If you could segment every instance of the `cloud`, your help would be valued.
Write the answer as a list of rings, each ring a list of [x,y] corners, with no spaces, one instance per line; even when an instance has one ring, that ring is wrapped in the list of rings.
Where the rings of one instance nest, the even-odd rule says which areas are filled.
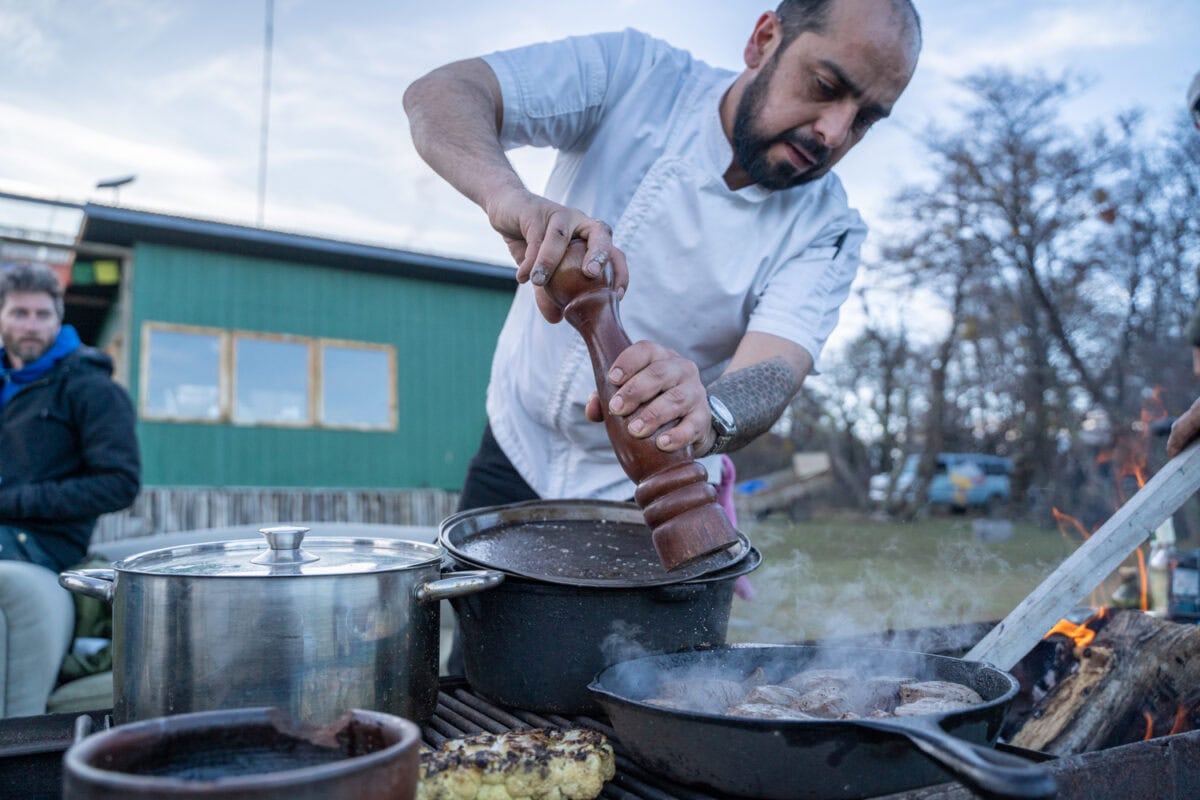
[[[1095,52],[1147,45],[1154,41],[1155,35],[1149,23],[1154,14],[1141,6],[1088,4],[1063,7],[1039,8],[1026,15],[1011,15],[1007,25],[994,14],[987,14],[988,33],[980,32],[981,15],[972,16],[963,26],[942,33],[936,46],[928,48],[922,56],[922,69],[931,69],[950,76],[959,77],[984,67],[1004,66],[1017,70],[1029,69],[1030,65],[1069,64],[1072,56],[1082,52]]]
[[[0,63],[8,64],[12,69],[12,74],[18,75],[54,61],[59,50],[55,42],[45,34],[34,11],[27,3],[15,2],[0,2]]]
[[[170,119],[171,108],[186,113],[173,121],[191,124],[207,115],[219,115],[231,117],[230,121],[249,125],[255,131],[260,117],[262,54],[243,50],[222,53],[193,65],[142,78],[143,84],[138,91],[152,107],[165,112],[151,116]]]
[[[79,53],[103,53],[106,48],[129,47],[143,43],[171,25],[183,13],[179,3],[148,3],[143,0],[91,0],[83,3],[64,0],[0,0],[0,64],[8,64],[16,75],[40,74]]]
[[[682,16],[673,0],[623,0],[605,5],[572,1],[516,6],[469,0],[458,5],[372,2],[329,4],[282,0],[276,3],[266,224],[306,226],[317,235],[344,236],[501,261],[507,256],[480,210],[448,187],[419,159],[410,143],[400,97],[410,81],[437,65],[489,51],[577,33],[634,26],[671,41],[714,63],[737,70],[741,46],[761,6],[704,0]],[[50,189],[44,195],[88,197],[97,179],[134,171],[139,181],[121,192],[121,201],[185,214],[253,222],[256,214],[262,67],[263,5],[234,0],[157,3],[144,0],[0,0],[0,68],[18,77],[0,83],[0,177]],[[1171,46],[1154,48],[1168,56],[1197,30],[1179,4],[1150,0],[1133,9],[1115,0],[1059,0],[1053,4],[1015,4],[1008,0],[920,0],[928,37],[922,67],[885,131],[882,126],[841,168],[855,203],[881,232],[890,190],[921,171],[920,141],[908,132],[945,113],[955,79],[983,65],[1007,64],[1021,70],[1081,64],[1150,40],[1152,23],[1166,29]],[[525,149],[509,154],[530,188],[541,190],[554,160],[552,152]],[[1149,58],[1115,72],[1128,81],[1132,70],[1167,72]],[[1143,77],[1137,97],[1155,103]],[[1183,88],[1171,86],[1172,111]],[[1105,85],[1106,97],[1130,97]]]
[[[95,189],[96,180],[130,172],[138,175],[138,182],[122,190],[121,198],[169,209],[225,209],[224,218],[239,204],[230,200],[247,194],[238,188],[230,163],[213,155],[163,143],[155,139],[122,136],[60,116],[0,103],[0,117],[5,121],[0,140],[3,150],[2,174],[6,182],[47,187],[41,194],[79,201],[94,198],[107,202],[108,195]],[[246,209],[253,211],[253,196],[245,198]]]

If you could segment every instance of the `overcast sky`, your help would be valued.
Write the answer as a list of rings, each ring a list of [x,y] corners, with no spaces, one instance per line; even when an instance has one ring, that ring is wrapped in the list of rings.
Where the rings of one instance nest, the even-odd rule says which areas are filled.
[[[407,83],[439,64],[497,49],[573,34],[636,27],[685,48],[714,65],[740,70],[742,46],[767,3],[728,0],[564,0],[509,3],[480,0],[275,0],[265,224],[269,227],[504,263],[508,255],[479,210],[449,189],[416,157],[400,101]],[[137,181],[119,191],[121,205],[254,225],[257,217],[266,0],[0,0],[0,190],[73,200],[113,201],[113,192],[94,188],[102,180],[134,173]],[[1182,110],[1187,85],[1200,66],[1200,0],[915,0],[924,24],[925,46],[916,77],[896,108],[838,168],[852,199],[870,223],[882,220],[890,191],[920,175],[921,150],[914,134],[956,104],[955,80],[985,65],[1042,71],[1055,77],[1067,68],[1095,80],[1091,89],[1064,111],[1080,127],[1138,106],[1161,126]],[[550,167],[548,153],[525,150],[511,155],[531,188],[540,188]]]

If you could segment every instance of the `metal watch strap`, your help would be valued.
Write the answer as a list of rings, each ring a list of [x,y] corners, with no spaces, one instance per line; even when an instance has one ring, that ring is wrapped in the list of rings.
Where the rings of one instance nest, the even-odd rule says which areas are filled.
[[[736,422],[727,406],[718,398],[711,394],[707,396],[712,422],[712,427],[716,436],[708,454],[717,454],[725,451],[737,434]]]

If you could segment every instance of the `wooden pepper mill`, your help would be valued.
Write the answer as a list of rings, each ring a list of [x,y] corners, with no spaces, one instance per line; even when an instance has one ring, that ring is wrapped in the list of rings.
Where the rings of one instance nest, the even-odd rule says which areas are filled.
[[[584,274],[581,264],[583,245],[576,241],[544,289],[562,310],[565,319],[583,336],[590,354],[606,430],[623,471],[638,484],[634,497],[652,531],[653,545],[666,571],[677,569],[738,542],[738,536],[718,502],[715,488],[707,482],[707,469],[693,459],[690,445],[672,453],[663,452],[654,444],[659,432],[642,440],[628,433],[623,417],[608,414],[608,405],[617,390],[606,378],[617,356],[632,344],[620,322],[611,264],[595,279]]]

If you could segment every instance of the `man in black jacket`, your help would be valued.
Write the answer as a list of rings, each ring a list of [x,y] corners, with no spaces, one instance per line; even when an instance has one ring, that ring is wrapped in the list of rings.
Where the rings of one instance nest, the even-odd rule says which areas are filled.
[[[0,372],[4,378],[0,388],[0,559],[23,560],[58,572],[83,560],[98,515],[129,507],[140,489],[140,461],[133,407],[127,392],[111,380],[112,360],[104,353],[82,345],[73,326],[62,324],[64,309],[62,289],[54,273],[43,265],[17,265],[0,274]]]

